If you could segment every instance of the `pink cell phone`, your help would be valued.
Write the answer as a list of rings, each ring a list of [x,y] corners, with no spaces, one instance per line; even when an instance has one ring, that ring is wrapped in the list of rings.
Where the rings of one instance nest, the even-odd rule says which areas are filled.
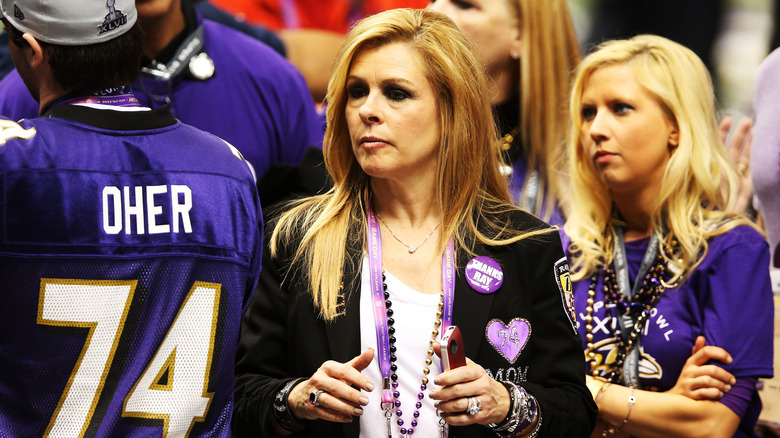
[[[440,342],[441,346],[443,371],[447,371],[451,369],[466,365],[466,360],[465,351],[462,338],[461,333],[457,326],[451,325],[446,329]]]

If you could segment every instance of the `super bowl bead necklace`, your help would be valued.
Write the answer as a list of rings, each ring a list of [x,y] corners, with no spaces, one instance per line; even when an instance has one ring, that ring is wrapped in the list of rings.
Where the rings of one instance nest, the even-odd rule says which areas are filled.
[[[450,240],[442,257],[442,279],[443,289],[430,342],[417,401],[409,427],[406,427],[402,416],[396,359],[396,343],[392,305],[385,281],[386,279],[382,265],[381,232],[375,215],[369,206],[367,214],[367,239],[372,306],[376,331],[378,361],[382,378],[381,408],[386,412],[388,438],[392,438],[392,415],[396,415],[401,435],[407,437],[412,436],[417,425],[428,380],[433,353],[433,345],[438,335],[451,325],[454,299],[454,243]],[[444,437],[444,424],[439,422],[442,435]]]
[[[612,317],[622,323],[615,330],[618,348],[615,360],[603,374],[611,382],[634,386],[638,383],[636,375],[625,375],[625,362],[628,356],[637,345],[641,334],[652,312],[666,288],[664,277],[668,264],[659,251],[659,240],[656,234],[651,238],[638,275],[635,284],[632,290],[627,290],[627,285],[621,286],[614,265],[619,269],[627,282],[627,269],[625,265],[624,251],[622,235],[622,229],[616,229],[618,238],[615,245],[616,255],[613,263],[597,270],[590,278],[585,320],[586,324],[586,360],[595,365],[596,357],[593,330],[593,318],[596,290],[600,273],[604,271],[603,293],[605,309],[612,309]],[[593,376],[599,376],[599,371],[592,368]],[[629,372],[635,371],[629,368]]]

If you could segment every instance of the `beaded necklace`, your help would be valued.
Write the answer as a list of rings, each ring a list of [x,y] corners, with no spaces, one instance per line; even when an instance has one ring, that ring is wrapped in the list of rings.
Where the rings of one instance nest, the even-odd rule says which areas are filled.
[[[586,311],[586,356],[588,362],[595,363],[596,355],[594,351],[592,323],[595,299],[595,292],[600,274],[604,270],[604,278],[603,291],[605,308],[613,308],[613,318],[619,318],[624,314],[629,315],[634,322],[627,337],[623,333],[618,326],[615,331],[615,337],[618,341],[618,350],[614,363],[608,365],[609,369],[602,376],[614,383],[620,383],[623,379],[623,367],[627,354],[638,344],[639,338],[652,310],[657,304],[665,289],[664,277],[667,267],[667,262],[660,253],[655,256],[653,265],[642,280],[642,285],[634,296],[628,297],[619,290],[615,271],[612,264],[596,271],[590,278]],[[597,377],[599,372],[594,369],[592,374]]]
[[[386,278],[382,264],[381,232],[373,210],[369,208],[367,212],[367,240],[372,301],[376,331],[378,361],[382,378],[381,408],[385,411],[388,437],[392,437],[392,426],[391,422],[394,408],[401,435],[405,437],[411,436],[414,432],[428,381],[429,367],[432,362],[433,344],[440,332],[452,324],[455,274],[454,259],[454,243],[450,238],[442,258],[442,278],[443,290],[431,339],[421,381],[421,391],[417,394],[418,401],[408,428],[404,426],[401,407],[396,359],[396,343],[392,305],[386,284]],[[438,421],[443,435],[444,422]]]
[[[401,435],[405,437],[413,435],[414,431],[418,424],[418,420],[420,412],[429,380],[430,368],[434,354],[433,345],[436,341],[442,323],[442,319],[444,303],[444,292],[440,293],[440,301],[439,301],[431,337],[421,380],[420,391],[417,395],[418,400],[415,404],[415,409],[413,412],[409,427],[404,427],[405,423],[402,418],[403,412],[401,409],[401,404],[397,372],[396,355],[397,349],[395,345],[396,341],[392,305],[389,292],[387,292],[386,276],[383,268],[382,273],[382,281],[384,293],[388,327],[389,341],[391,380],[390,384],[393,390],[392,395],[393,399],[392,404],[396,409],[395,414],[397,418],[396,424],[399,426]],[[385,414],[389,427],[392,417],[392,409],[385,409]],[[388,436],[392,437],[391,431],[388,427]]]

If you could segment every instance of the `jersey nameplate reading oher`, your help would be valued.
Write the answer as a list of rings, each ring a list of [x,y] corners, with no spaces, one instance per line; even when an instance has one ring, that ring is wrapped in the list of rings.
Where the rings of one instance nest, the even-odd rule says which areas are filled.
[[[106,186],[102,188],[102,203],[103,207],[102,222],[103,230],[108,234],[118,234],[122,231],[126,234],[192,233],[192,225],[190,214],[192,207],[192,191],[187,185],[152,185],[128,187]]]

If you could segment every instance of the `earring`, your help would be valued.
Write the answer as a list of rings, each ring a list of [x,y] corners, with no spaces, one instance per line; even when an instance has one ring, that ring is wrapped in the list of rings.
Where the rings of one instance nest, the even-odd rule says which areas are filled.
[[[520,56],[520,55],[516,50],[515,52],[514,50],[510,52],[510,56],[512,59],[519,60]]]

